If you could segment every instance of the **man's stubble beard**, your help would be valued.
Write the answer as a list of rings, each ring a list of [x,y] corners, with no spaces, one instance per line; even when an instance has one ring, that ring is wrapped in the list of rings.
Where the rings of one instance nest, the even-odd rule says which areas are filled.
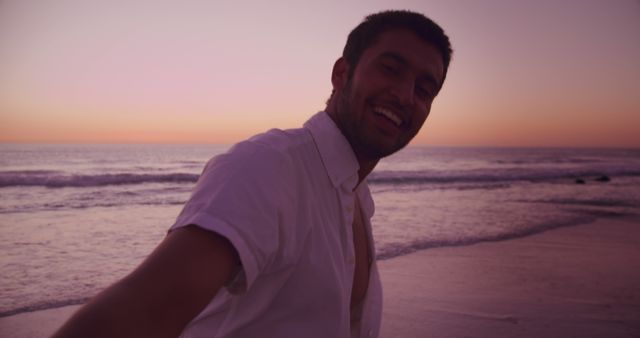
[[[408,144],[410,140],[403,142],[395,142],[392,146],[384,147],[374,140],[370,133],[368,137],[364,126],[360,125],[358,121],[355,119],[352,93],[352,79],[349,79],[342,93],[338,98],[337,107],[337,117],[340,122],[340,128],[350,144],[359,159],[372,160],[376,161],[392,154],[402,149]]]

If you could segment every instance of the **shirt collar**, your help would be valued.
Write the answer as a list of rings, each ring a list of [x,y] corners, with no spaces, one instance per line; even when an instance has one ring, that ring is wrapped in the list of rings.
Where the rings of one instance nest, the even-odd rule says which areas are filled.
[[[321,111],[310,118],[303,126],[310,132],[319,152],[326,171],[331,181],[335,188],[347,183],[350,190],[354,189],[358,182],[358,176],[359,164],[355,155],[349,143],[338,127],[326,112]]]

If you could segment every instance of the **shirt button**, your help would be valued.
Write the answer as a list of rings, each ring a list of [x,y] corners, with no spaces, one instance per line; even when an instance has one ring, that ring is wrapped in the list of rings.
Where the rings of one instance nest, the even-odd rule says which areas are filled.
[[[346,208],[346,209],[349,213],[353,211],[353,205],[348,205]]]
[[[348,258],[348,263],[350,264],[354,264],[355,262],[355,258],[356,257],[352,256]]]
[[[371,337],[369,336],[372,336],[372,332],[373,334],[372,329],[370,329],[369,331],[368,329],[367,336]]]

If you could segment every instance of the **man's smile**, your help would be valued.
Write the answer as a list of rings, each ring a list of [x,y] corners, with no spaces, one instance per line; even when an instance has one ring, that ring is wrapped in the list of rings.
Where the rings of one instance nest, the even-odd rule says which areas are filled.
[[[374,113],[384,116],[398,127],[400,127],[404,122],[400,114],[397,113],[390,109],[378,106],[374,106],[373,109]]]

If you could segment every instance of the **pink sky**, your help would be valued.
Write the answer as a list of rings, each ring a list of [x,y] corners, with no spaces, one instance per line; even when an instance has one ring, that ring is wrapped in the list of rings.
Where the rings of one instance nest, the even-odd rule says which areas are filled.
[[[0,141],[25,142],[96,142],[231,143],[273,127],[298,127],[312,114],[322,109],[331,89],[330,73],[333,62],[339,56],[349,31],[368,13],[391,8],[409,9],[425,13],[444,27],[452,41],[455,53],[446,85],[434,105],[427,123],[413,144],[485,146],[609,146],[640,147],[640,2],[632,0],[454,1],[310,1],[304,4],[300,1],[88,1],[78,0],[40,1],[0,0]]]

